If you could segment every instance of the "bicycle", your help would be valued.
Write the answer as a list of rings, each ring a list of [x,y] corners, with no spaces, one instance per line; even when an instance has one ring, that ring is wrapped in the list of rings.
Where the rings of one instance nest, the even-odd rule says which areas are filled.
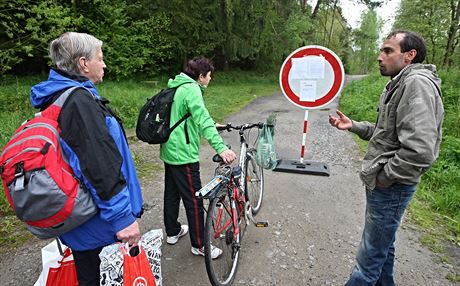
[[[253,128],[263,129],[263,123],[256,123],[237,126],[228,124],[218,130],[238,130],[240,138],[240,151],[238,165],[234,167],[222,164],[222,160],[217,154],[213,157],[213,161],[220,164],[216,169],[214,178],[196,193],[206,199],[210,200],[207,212],[204,241],[205,253],[205,261],[208,277],[213,286],[231,285],[235,277],[238,265],[242,238],[247,226],[251,222],[257,227],[268,227],[268,222],[256,222],[254,217],[260,210],[262,203],[264,188],[263,169],[256,162],[256,149],[248,146],[249,131]],[[222,249],[222,256],[216,259],[212,259],[211,252],[214,246]]]

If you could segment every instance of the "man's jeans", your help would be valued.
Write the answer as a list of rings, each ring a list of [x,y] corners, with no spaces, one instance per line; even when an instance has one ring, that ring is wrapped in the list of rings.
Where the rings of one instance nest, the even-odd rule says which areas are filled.
[[[379,286],[394,286],[393,268],[395,255],[395,249],[394,245],[396,232],[400,224],[401,219],[408,204],[415,193],[416,185],[395,184],[387,188],[377,188],[366,191],[366,200],[367,198],[365,225],[361,241],[356,258],[357,263],[346,286],[374,285]]]

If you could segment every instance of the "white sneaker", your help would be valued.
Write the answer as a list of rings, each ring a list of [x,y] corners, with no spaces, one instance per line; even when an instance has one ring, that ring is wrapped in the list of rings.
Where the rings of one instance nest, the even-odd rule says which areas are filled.
[[[222,250],[215,246],[211,245],[211,255],[212,259],[215,259],[221,256],[223,252]],[[199,256],[197,255],[205,256],[204,249],[204,247],[200,248],[191,247],[191,251],[193,254]]]
[[[168,236],[166,241],[167,241],[168,244],[173,245],[177,243],[180,237],[181,237],[187,234],[189,229],[188,225],[181,225],[181,229],[179,233],[175,236]]]

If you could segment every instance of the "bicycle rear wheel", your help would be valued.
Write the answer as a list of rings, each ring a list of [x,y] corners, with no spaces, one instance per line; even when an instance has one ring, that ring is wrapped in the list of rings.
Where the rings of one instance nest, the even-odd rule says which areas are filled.
[[[240,245],[240,233],[236,234],[233,222],[233,217],[230,197],[226,194],[222,196],[212,199],[210,202],[206,220],[204,244],[205,242],[205,261],[208,277],[213,286],[220,286],[231,285],[235,277],[238,265]],[[212,247],[217,247],[222,250],[222,255],[216,259],[212,259],[211,255]]]
[[[257,214],[261,208],[264,190],[264,184],[263,169],[257,164],[256,159],[256,149],[250,149],[247,153],[248,155],[246,159],[245,182],[245,186],[247,197],[250,203],[253,215]]]

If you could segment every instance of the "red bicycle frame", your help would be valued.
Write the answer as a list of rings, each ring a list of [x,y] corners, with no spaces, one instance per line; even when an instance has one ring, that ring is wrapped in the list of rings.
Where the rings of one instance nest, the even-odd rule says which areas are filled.
[[[240,227],[238,222],[239,216],[238,218],[238,213],[236,207],[236,203],[238,203],[239,212],[240,216],[244,216],[244,210],[245,196],[239,194],[240,189],[232,183],[230,186],[232,190],[231,203],[230,210],[225,203],[222,203],[219,209],[216,222],[217,224],[216,228],[214,231],[214,240],[219,236],[226,230],[229,225],[233,223],[233,227],[234,231],[233,234],[235,238],[240,232]],[[221,221],[224,211],[232,214],[233,220],[228,219],[222,227],[218,228],[217,226],[221,225]]]

